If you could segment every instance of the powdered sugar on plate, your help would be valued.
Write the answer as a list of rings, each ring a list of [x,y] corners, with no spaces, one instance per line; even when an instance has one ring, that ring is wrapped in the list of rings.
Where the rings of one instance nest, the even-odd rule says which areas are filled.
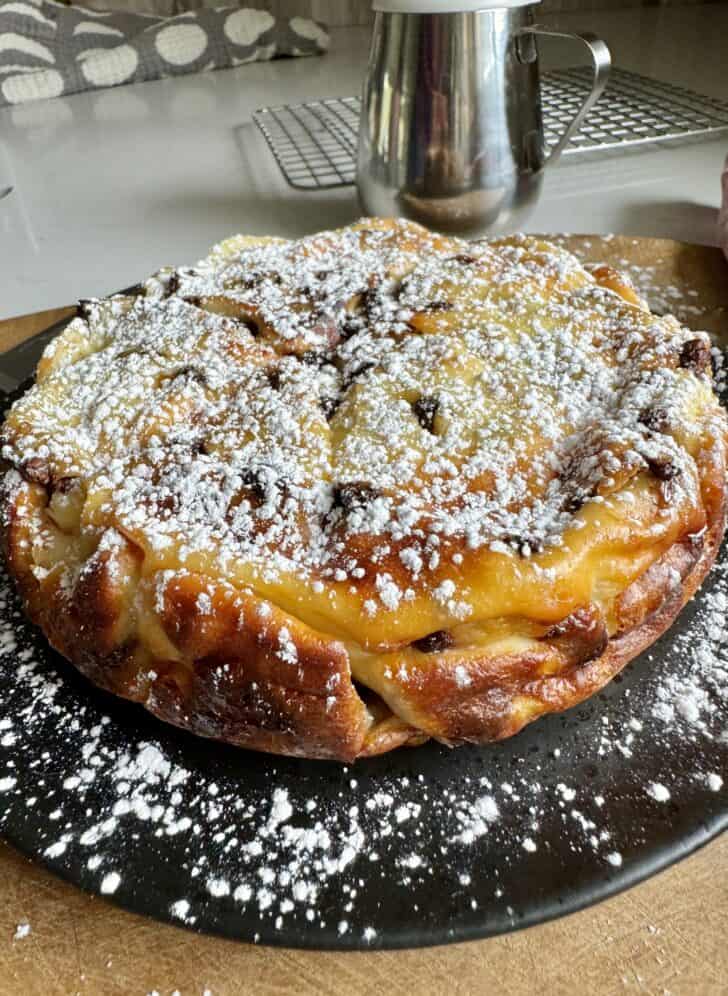
[[[77,882],[125,904],[198,929],[211,929],[259,941],[361,947],[398,944],[415,929],[438,938],[504,929],[536,916],[527,885],[541,882],[539,867],[561,867],[562,887],[568,895],[572,870],[586,862],[593,882],[608,883],[665,844],[664,809],[679,804],[678,836],[689,837],[706,818],[725,818],[723,780],[728,756],[726,618],[726,566],[720,563],[674,634],[663,639],[626,678],[580,708],[539,723],[507,743],[452,752],[433,745],[346,767],[251,754],[175,733],[130,705],[105,699],[48,650],[23,617],[5,580],[0,601],[0,674],[4,687],[0,715],[0,783],[5,786],[0,827],[7,837]],[[680,707],[680,693],[689,688],[698,713]]]

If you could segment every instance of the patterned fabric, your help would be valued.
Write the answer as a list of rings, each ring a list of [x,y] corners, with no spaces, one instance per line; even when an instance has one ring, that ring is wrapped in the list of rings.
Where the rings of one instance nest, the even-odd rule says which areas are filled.
[[[312,20],[296,17],[289,20],[277,19],[267,11],[229,6],[191,12],[167,19],[155,16],[120,12],[102,13],[45,0],[0,0],[0,106],[71,94],[78,91],[195,72],[225,68],[276,57],[321,54],[327,50],[330,36],[322,25]]]

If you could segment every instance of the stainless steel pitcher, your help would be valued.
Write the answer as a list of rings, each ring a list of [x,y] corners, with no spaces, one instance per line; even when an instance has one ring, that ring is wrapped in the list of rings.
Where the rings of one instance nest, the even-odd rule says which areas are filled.
[[[544,167],[554,163],[605,87],[612,59],[604,42],[591,34],[573,35],[536,26],[533,22],[533,4],[506,0],[375,0],[375,19],[367,77],[364,84],[356,185],[366,214],[407,217],[443,231],[473,235],[516,227],[539,195]],[[569,38],[587,47],[594,74],[592,89],[556,146],[545,156],[536,36]]]

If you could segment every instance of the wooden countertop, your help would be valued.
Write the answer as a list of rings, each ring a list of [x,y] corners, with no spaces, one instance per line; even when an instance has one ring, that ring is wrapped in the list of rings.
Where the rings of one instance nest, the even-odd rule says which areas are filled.
[[[176,990],[183,996],[258,994],[351,994],[465,994],[505,992],[510,996],[580,994],[595,996],[637,993],[653,996],[725,996],[728,989],[728,837],[724,835],[694,855],[647,882],[597,906],[538,927],[489,940],[424,950],[352,954],[263,948],[200,935],[128,913],[59,880],[0,843],[0,996],[54,996],[58,994],[171,994]],[[717,250],[673,245],[673,253],[663,266],[662,280],[679,289],[693,287],[711,275],[702,289],[711,308],[698,324],[720,333],[728,328],[728,285],[724,262]],[[0,322],[0,350],[4,350],[71,313],[67,308]],[[643,239],[639,247],[626,248],[626,240],[615,240],[598,255],[615,262],[627,252],[647,262],[665,258],[665,244]],[[18,925],[29,923],[30,931],[14,940]]]
[[[154,991],[166,996],[176,990],[183,996],[201,996],[206,988],[215,996],[279,996],[293,992],[302,996],[369,996],[385,992],[389,996],[470,996],[500,993],[516,996],[575,994],[582,996],[726,996],[728,981],[728,835],[724,835],[698,853],[647,882],[600,905],[538,927],[490,940],[422,950],[354,954],[262,948],[195,934],[124,912],[59,880],[0,844],[0,995],[9,996],[64,996],[75,993],[109,996],[143,996]],[[27,920],[32,930],[25,938],[12,941],[17,925]]]

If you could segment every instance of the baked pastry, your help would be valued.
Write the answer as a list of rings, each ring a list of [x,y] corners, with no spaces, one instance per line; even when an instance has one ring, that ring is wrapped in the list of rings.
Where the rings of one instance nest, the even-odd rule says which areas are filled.
[[[31,616],[54,646],[95,683],[196,734],[271,752],[348,761],[433,737],[449,745],[506,738],[543,713],[566,709],[595,692],[666,629],[703,579],[717,553],[725,526],[726,416],[713,391],[709,338],[649,311],[624,276],[605,266],[588,271],[567,251],[526,236],[471,243],[435,235],[409,222],[371,219],[296,241],[233,237],[193,269],[163,270],[132,295],[82,302],[78,316],[44,352],[33,388],[13,406],[2,429],[2,526],[6,559]]]

